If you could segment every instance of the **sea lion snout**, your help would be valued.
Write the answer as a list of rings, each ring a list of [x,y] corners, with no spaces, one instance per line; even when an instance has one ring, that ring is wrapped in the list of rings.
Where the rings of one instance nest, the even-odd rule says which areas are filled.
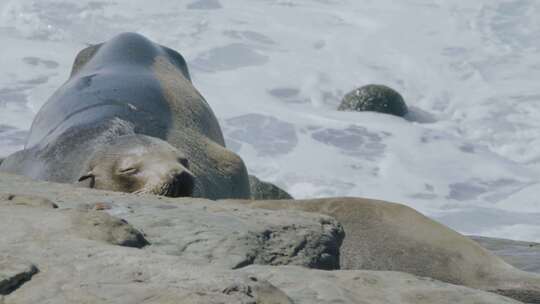
[[[152,193],[158,195],[173,197],[183,197],[192,196],[195,183],[195,176],[189,169],[189,161],[184,157],[172,157],[168,158],[161,154],[158,158],[152,158],[153,163],[146,165],[148,172],[145,174],[147,177],[144,187],[137,193]]]
[[[92,188],[125,192],[129,192],[137,194],[153,194],[174,197],[192,196],[194,191],[196,181],[195,176],[189,169],[189,162],[183,153],[164,141],[160,139],[142,135],[129,135],[116,138],[114,145],[110,145],[104,150],[96,152],[86,171],[78,180],[80,184]]]
[[[183,170],[182,172],[173,174],[169,183],[166,183],[160,192],[159,195],[174,197],[185,197],[192,196],[194,187],[195,177],[191,172],[187,170]]]
[[[195,175],[185,166],[179,162],[162,159],[150,159],[146,165],[144,170],[134,171],[129,177],[125,178],[121,177],[123,179],[118,184],[123,185],[125,192],[132,192],[136,194],[153,194],[171,197],[185,197],[192,196],[195,184]],[[185,160],[182,162],[188,164]]]

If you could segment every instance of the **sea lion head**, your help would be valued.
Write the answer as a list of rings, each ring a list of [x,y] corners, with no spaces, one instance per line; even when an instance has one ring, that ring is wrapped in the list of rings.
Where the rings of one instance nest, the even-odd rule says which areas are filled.
[[[124,135],[107,144],[101,144],[99,148],[95,150],[88,163],[86,172],[79,177],[78,182],[92,188],[142,194],[153,194],[174,197],[192,196],[194,186],[194,176],[189,169],[189,162],[185,155],[165,141],[157,138],[141,135]]]

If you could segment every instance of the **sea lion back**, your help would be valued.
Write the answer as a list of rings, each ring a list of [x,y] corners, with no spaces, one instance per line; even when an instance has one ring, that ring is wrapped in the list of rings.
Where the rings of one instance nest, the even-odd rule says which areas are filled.
[[[154,43],[143,36],[133,33],[123,33],[104,43],[88,47],[79,52],[75,60],[70,78],[45,104],[38,113],[34,121],[25,147],[29,148],[42,141],[47,142],[53,140],[75,125],[91,126],[97,122],[118,118],[132,123],[137,126],[137,133],[167,140],[170,129],[178,130],[193,129],[195,133],[203,134],[220,145],[224,145],[223,136],[215,115],[203,97],[192,85],[186,63],[182,56],[173,50]]]

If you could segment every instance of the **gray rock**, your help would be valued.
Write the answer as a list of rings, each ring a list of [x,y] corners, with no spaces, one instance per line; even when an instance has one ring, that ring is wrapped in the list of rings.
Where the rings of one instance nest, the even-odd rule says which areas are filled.
[[[11,293],[18,288],[23,284],[31,279],[33,275],[39,271],[36,266],[28,262],[15,258],[11,256],[0,256],[0,295],[6,295]]]
[[[429,278],[416,277],[412,275],[398,272],[357,270],[351,271],[334,271],[330,272],[317,270],[313,270],[291,266],[285,266],[269,268],[262,266],[251,266],[242,270],[256,276],[260,279],[269,281],[273,285],[281,289],[296,303],[322,304],[331,303],[368,303],[372,304],[383,303],[423,304],[468,303],[472,304],[487,303],[517,303],[519,302],[490,293],[440,282]]]
[[[194,265],[214,265],[226,268],[240,268],[252,264],[287,265],[291,264],[324,269],[337,269],[339,265],[339,247],[344,236],[342,227],[331,217],[301,212],[279,211],[271,211],[201,199],[189,198],[177,199],[153,196],[140,196],[78,188],[68,185],[34,182],[18,176],[0,174],[0,194],[20,196],[19,191],[25,195],[44,198],[55,202],[74,228],[70,228],[73,233],[88,239],[124,246],[142,247],[149,243],[144,249],[150,252],[177,256]],[[48,213],[42,217],[50,217]],[[7,213],[0,209],[3,214]]]
[[[251,262],[260,260],[268,264],[286,263],[314,267],[305,261],[319,259],[323,245],[312,245],[331,241],[337,243],[341,229],[331,217],[291,210],[275,211],[253,208],[238,201],[214,201],[187,198],[177,199],[134,195],[77,188],[67,185],[33,182],[20,177],[0,174],[0,193],[47,198],[60,208],[39,208],[23,204],[0,204],[0,250],[2,259],[0,263],[0,287],[11,286],[0,298],[1,304],[135,303],[154,304],[188,303],[300,304],[305,303],[448,303],[519,303],[511,299],[494,294],[417,277],[405,273],[349,270],[324,271],[295,266],[253,265],[234,270],[230,269],[251,254]],[[152,245],[139,248],[125,247],[119,240],[128,238],[133,228],[143,232]],[[127,218],[130,225],[118,219]],[[17,284],[6,284],[4,278]],[[39,275],[32,276],[39,269]]]
[[[87,239],[92,240],[100,241],[115,245],[139,248],[141,248],[149,244],[148,242],[140,232],[125,221],[101,211],[70,211],[71,218],[73,226],[73,231]]]
[[[251,192],[251,198],[257,200],[273,200],[290,199],[294,199],[291,195],[284,190],[273,184],[269,182],[262,181],[253,175],[249,175],[250,188]]]
[[[45,304],[90,303],[201,303],[275,303],[279,304],[304,303],[357,303],[364,301],[376,304],[397,303],[518,303],[513,300],[485,292],[419,278],[401,273],[361,271],[321,271],[291,266],[250,266],[236,271],[212,265],[196,265],[178,256],[108,244],[87,239],[72,231],[72,220],[69,212],[20,206],[2,206],[0,211],[0,231],[7,232],[0,240],[0,250],[10,256],[17,255],[20,259],[31,260],[43,271],[3,298],[3,304],[41,303]],[[28,264],[11,273],[24,273]],[[164,214],[170,209],[163,209]]]
[[[141,255],[141,251],[117,251],[113,248],[98,248],[105,252],[91,259],[67,260],[85,271],[83,276],[73,267],[58,264],[48,272],[44,272],[30,284],[5,298],[5,304],[48,303],[62,304],[66,303],[153,303],[157,304],[182,303],[214,304],[221,303],[242,303],[247,304],[262,303],[282,304],[353,303],[387,304],[440,303],[468,303],[473,304],[520,303],[511,299],[494,294],[439,282],[402,273],[365,271],[337,271],[329,272],[290,266],[273,267],[269,266],[253,266],[240,270],[225,270],[212,267],[197,267],[177,261],[168,256],[154,255],[147,256]]]
[[[370,84],[356,89],[345,95],[338,109],[341,111],[372,111],[382,113],[390,114],[402,117],[409,111],[401,95],[396,91],[386,86],[382,85]]]
[[[147,249],[153,252],[179,256],[196,264],[211,264],[233,269],[253,264],[286,265],[291,264],[324,269],[337,269],[339,265],[339,249],[343,236],[342,227],[331,217],[299,213],[292,215],[285,211],[269,212],[262,210],[251,210],[233,205],[224,207],[221,203],[206,200],[186,199],[161,199],[158,204],[147,204],[155,197],[148,197],[139,202],[116,200],[111,212],[125,219],[143,231],[152,245]]]
[[[16,195],[8,193],[0,193],[0,204],[7,205],[20,205],[32,207],[45,208],[59,208],[56,204],[49,200],[43,197],[20,194]]]
[[[470,238],[497,255],[510,264],[521,270],[540,273],[540,243],[520,241],[476,236],[470,236]]]

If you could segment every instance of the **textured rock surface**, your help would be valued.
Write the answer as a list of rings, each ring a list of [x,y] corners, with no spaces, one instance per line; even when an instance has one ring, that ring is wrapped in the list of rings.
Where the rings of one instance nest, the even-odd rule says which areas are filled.
[[[71,213],[71,217],[73,230],[82,237],[91,240],[101,241],[115,245],[130,247],[141,248],[149,244],[148,242],[140,232],[125,221],[110,215],[104,212],[90,210],[88,211],[78,212],[76,211]]]
[[[251,198],[257,200],[270,200],[293,199],[293,197],[288,193],[274,184],[268,182],[262,181],[255,176],[251,175],[250,174],[249,178],[251,194]]]
[[[0,202],[2,200],[4,205],[17,205],[33,207],[50,208],[59,208],[56,204],[49,200],[43,197],[20,194],[15,195],[10,193],[0,193]]]
[[[476,236],[471,236],[471,238],[485,248],[491,251],[515,267],[525,271],[540,273],[540,243],[520,241],[516,241],[504,239],[492,238]]]
[[[173,199],[80,189],[65,185],[31,182],[23,178],[0,174],[0,191],[4,196],[0,203],[0,291],[0,304],[134,303],[157,304],[186,303],[267,303],[281,304],[316,303],[476,303],[519,303],[511,299],[494,294],[417,277],[403,273],[348,270],[324,271],[293,266],[245,265],[257,262],[272,264],[296,264],[315,267],[306,261],[320,260],[326,253],[321,252],[336,245],[342,232],[336,222],[330,217],[290,210],[272,211],[245,206],[239,201],[212,201],[197,199]],[[60,208],[54,208],[47,204],[13,204],[13,196],[22,195],[23,191],[34,200],[39,197],[57,204]],[[148,242],[145,246],[131,246],[135,240],[139,245]]]
[[[367,199],[341,198],[331,198],[327,199],[307,200],[254,201],[245,203],[255,207],[277,210],[300,210],[326,214],[334,217],[344,226],[346,236],[341,249],[341,268],[402,271],[420,276],[433,278],[446,282],[492,291],[511,296],[517,299],[534,303],[540,303],[540,275],[518,270],[468,238],[424,216],[412,209],[403,205]]]
[[[58,267],[30,281],[28,285],[5,298],[5,304],[24,303],[153,303],[157,304],[182,303],[224,303],[267,304],[364,303],[377,304],[468,303],[472,304],[513,303],[519,302],[494,294],[417,277],[403,273],[364,271],[342,271],[328,272],[291,266],[253,266],[240,270],[223,270],[210,267],[198,267],[180,262],[167,256],[152,255],[148,256],[140,255],[141,251],[127,252],[113,248],[86,260],[83,264],[79,261],[74,261],[85,274],[83,277],[74,267]]]
[[[372,111],[382,113],[390,114],[402,117],[409,111],[401,95],[394,90],[386,86],[371,84],[356,89],[345,95],[338,109],[341,111]]]
[[[495,294],[444,283],[427,278],[420,278],[406,273],[379,271],[337,271],[329,272],[305,269],[291,266],[270,268],[257,266],[251,266],[243,270],[267,281],[281,289],[293,299],[295,303],[325,304],[330,303],[364,303],[368,304],[381,303],[425,304],[464,303],[476,304],[483,303],[516,303],[515,301],[505,298],[501,298]]]
[[[20,197],[19,191],[23,191],[34,198],[56,202],[60,208],[56,210],[48,208],[36,211],[42,214],[39,218],[53,218],[62,216],[71,223],[71,231],[89,239],[103,241],[111,244],[135,247],[142,247],[150,243],[145,249],[151,252],[182,257],[187,262],[200,265],[217,265],[227,268],[237,268],[252,264],[287,265],[291,264],[324,269],[335,269],[339,267],[339,249],[343,236],[343,229],[334,219],[327,216],[300,212],[293,214],[287,211],[274,212],[221,204],[210,200],[186,198],[176,199],[153,196],[136,196],[120,193],[97,191],[58,184],[35,183],[17,176],[0,175],[0,195]],[[0,207],[7,208],[14,208],[9,200],[0,201]],[[6,216],[9,221],[15,220],[7,209],[0,216]],[[22,226],[16,229],[28,229]]]

